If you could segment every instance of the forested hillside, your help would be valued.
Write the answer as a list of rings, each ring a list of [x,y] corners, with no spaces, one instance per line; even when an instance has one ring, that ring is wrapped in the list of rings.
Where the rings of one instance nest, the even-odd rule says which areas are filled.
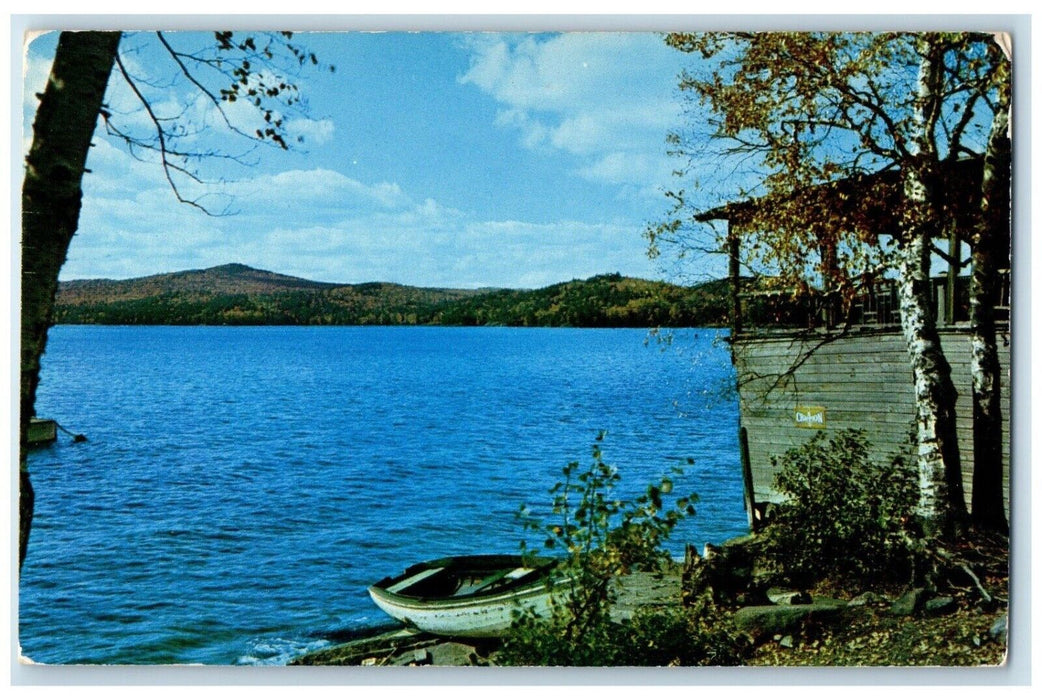
[[[213,325],[472,325],[595,327],[713,326],[726,324],[727,282],[719,281],[688,287],[624,277],[616,274],[571,281],[535,290],[475,290],[422,288],[386,283],[343,285],[305,280],[237,265],[225,266],[129,280],[81,280],[61,283],[56,306],[56,322],[72,324]]]

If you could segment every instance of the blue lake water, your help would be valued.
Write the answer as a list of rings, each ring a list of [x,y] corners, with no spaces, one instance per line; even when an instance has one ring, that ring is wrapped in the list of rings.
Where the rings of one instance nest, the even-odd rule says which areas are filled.
[[[716,330],[683,330],[665,347],[640,330],[387,327],[58,327],[51,331],[36,411],[89,438],[79,444],[62,434],[57,444],[30,453],[37,502],[29,554],[20,579],[19,637],[23,655],[41,663],[280,664],[349,630],[390,621],[369,600],[365,586],[416,561],[454,554],[516,552],[524,533],[513,515],[521,504],[545,508],[563,467],[571,461],[590,462],[590,445],[603,429],[605,460],[619,468],[627,496],[678,465],[686,467],[675,491],[699,493],[698,513],[675,533],[671,547],[679,557],[685,543],[720,542],[746,531],[737,443],[737,408],[728,349]]]

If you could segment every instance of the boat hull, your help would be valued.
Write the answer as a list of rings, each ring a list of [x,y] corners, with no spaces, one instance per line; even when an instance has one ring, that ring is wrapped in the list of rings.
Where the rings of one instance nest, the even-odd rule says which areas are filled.
[[[442,559],[414,566],[399,576],[383,580],[367,589],[374,603],[386,613],[410,627],[441,636],[474,637],[503,637],[521,611],[528,611],[536,616],[545,617],[552,611],[555,600],[560,601],[566,592],[562,586],[563,578],[554,572],[556,562],[552,560],[522,561],[520,557],[485,556]],[[480,573],[495,581],[484,590],[479,586],[469,593],[438,594],[435,589],[450,579],[464,591],[466,576],[475,577]],[[510,580],[510,574],[515,574],[515,580]]]
[[[28,443],[30,447],[35,447],[48,445],[54,443],[57,439],[57,425],[56,421],[48,419],[33,418],[31,418],[28,433]]]

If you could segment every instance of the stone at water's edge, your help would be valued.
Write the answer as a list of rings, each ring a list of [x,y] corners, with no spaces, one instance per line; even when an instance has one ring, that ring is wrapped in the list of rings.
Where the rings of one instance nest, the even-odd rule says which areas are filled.
[[[400,655],[430,645],[435,638],[431,635],[400,628],[389,630],[380,628],[369,635],[361,633],[351,641],[311,652],[290,662],[290,665],[382,665]]]
[[[429,649],[425,648],[419,648],[400,653],[389,658],[389,665],[396,666],[422,666],[431,664],[431,654]]]
[[[459,642],[450,641],[437,644],[429,649],[430,663],[435,666],[459,666],[488,665],[488,661],[479,656],[476,647]]]

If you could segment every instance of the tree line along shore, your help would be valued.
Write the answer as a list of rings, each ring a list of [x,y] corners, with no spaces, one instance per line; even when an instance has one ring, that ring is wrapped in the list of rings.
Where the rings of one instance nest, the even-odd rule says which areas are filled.
[[[424,288],[385,283],[340,285],[302,280],[237,265],[121,281],[87,280],[61,283],[56,301],[54,322],[64,324],[140,325],[414,325],[560,327],[710,327],[727,325],[729,281],[715,279],[691,287],[608,274],[556,284],[538,289],[452,289]]]

